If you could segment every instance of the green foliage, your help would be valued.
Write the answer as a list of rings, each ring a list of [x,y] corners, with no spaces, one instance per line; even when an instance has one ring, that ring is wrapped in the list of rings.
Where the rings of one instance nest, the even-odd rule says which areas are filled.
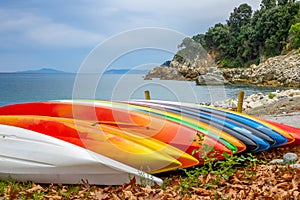
[[[296,49],[300,47],[300,22],[297,23],[291,26],[290,30],[289,31],[290,40],[291,48]]]
[[[276,95],[271,92],[270,92],[268,96],[269,99],[273,99]]]
[[[252,7],[247,4],[241,4],[238,8],[234,8],[234,10],[231,14],[228,21],[227,22],[228,26],[234,31],[238,31],[242,26],[247,24],[250,22],[252,15]]]
[[[219,153],[214,150],[214,148],[203,144],[204,138],[202,134],[197,134],[199,144],[203,147],[196,152],[203,152],[201,159],[204,163],[203,165],[192,169],[182,169],[185,173],[184,177],[180,176],[180,183],[179,187],[186,192],[189,193],[192,187],[203,187],[207,188],[220,185],[226,181],[230,178],[235,174],[237,170],[242,168],[246,169],[244,173],[253,174],[256,172],[250,169],[258,164],[267,163],[264,161],[260,160],[254,156],[250,153],[238,155],[230,155],[226,153],[223,153],[224,160],[216,160],[214,155]],[[208,176],[213,177],[212,179],[207,179]]]
[[[182,190],[188,191],[192,187],[203,187],[203,186],[207,188],[220,185],[229,179],[235,174],[238,169],[245,169],[245,173],[251,174],[255,174],[255,171],[252,171],[252,167],[258,164],[266,163],[263,161],[258,159],[250,153],[247,154],[233,155],[224,154],[225,159],[223,160],[216,161],[209,159],[202,166],[192,169],[183,169],[185,173],[185,176],[180,178],[180,186]],[[206,177],[208,176],[215,177],[207,182],[203,182],[200,180],[207,180]]]
[[[241,66],[241,64],[237,58],[225,58],[221,60],[219,66],[222,68],[237,68]]]
[[[292,0],[262,0],[260,9],[253,13],[251,6],[247,4],[242,4],[233,10],[226,24],[219,23],[210,28],[205,34],[201,34],[195,35],[192,39],[203,46],[208,51],[215,55],[216,62],[222,67],[236,68],[237,67],[247,67],[253,63],[257,64],[261,57],[266,58],[275,56],[287,51],[287,47],[295,48],[295,49],[299,48],[300,38],[299,34],[300,30],[300,2]]]
[[[191,62],[192,62],[197,58],[206,58],[207,56],[205,49],[198,43],[196,42],[192,39],[187,37],[188,38],[184,38],[183,42],[178,46],[180,49],[175,56],[180,57],[181,57],[182,60],[187,60]]]

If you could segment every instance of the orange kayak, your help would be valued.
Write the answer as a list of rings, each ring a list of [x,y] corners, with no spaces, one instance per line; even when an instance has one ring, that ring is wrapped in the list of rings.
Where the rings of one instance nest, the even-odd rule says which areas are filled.
[[[19,116],[5,116],[0,116],[0,124],[13,126],[26,129],[37,132],[71,143],[99,154],[110,158],[146,172],[153,173],[158,173],[177,169],[183,166],[176,158],[165,152],[173,152],[173,156],[176,154],[178,158],[189,163],[198,164],[197,160],[189,155],[185,155],[183,152],[172,149],[168,149],[168,145],[154,142],[156,141],[144,139],[142,144],[138,143],[136,138],[131,140],[127,136],[128,140],[117,135],[121,134],[119,130],[111,127],[101,126],[101,129],[99,128],[88,127],[74,123],[74,120],[68,119],[60,120],[60,118],[56,118],[40,116],[33,116],[29,115],[25,116],[17,115]],[[153,144],[161,148],[158,149],[149,148]]]
[[[32,103],[28,103],[11,105],[0,107],[0,115],[35,115],[57,117],[70,118],[82,120],[86,120],[92,123],[99,123],[118,127],[122,130],[137,135],[141,135],[145,138],[153,138],[171,145],[191,155],[201,160],[203,153],[202,145],[206,143],[206,146],[212,147],[216,152],[220,152],[220,159],[223,152],[230,154],[233,152],[223,144],[216,140],[206,135],[203,136],[203,142],[199,145],[199,139],[197,134],[201,134],[201,133],[193,129],[165,119],[143,113],[139,113],[129,110],[118,108],[89,104],[53,102],[34,102]]]

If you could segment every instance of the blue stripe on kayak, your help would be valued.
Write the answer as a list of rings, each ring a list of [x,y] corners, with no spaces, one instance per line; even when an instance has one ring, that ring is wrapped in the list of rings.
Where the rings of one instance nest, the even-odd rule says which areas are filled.
[[[236,124],[225,119],[219,118],[214,116],[214,117],[207,114],[201,113],[199,113],[200,116],[204,118],[208,119],[223,125],[238,132],[239,133],[247,137],[249,137],[256,142],[259,148],[252,152],[258,152],[266,150],[270,148],[270,144],[266,141],[256,136],[251,132],[241,127]]]
[[[175,106],[163,105],[162,108],[172,112],[174,112],[178,114],[180,112],[181,115],[192,118],[196,120],[200,120],[200,121],[204,119],[209,122],[205,122],[203,123],[205,123],[214,122],[220,125],[222,125],[237,132],[237,134],[241,134],[241,137],[245,137],[251,140],[258,146],[254,149],[249,151],[254,152],[260,152],[266,150],[270,148],[270,144],[268,142],[261,138],[256,136],[251,132],[227,120],[222,118],[214,117],[208,114],[194,110],[188,110],[183,108],[185,107],[180,107],[180,108]],[[236,137],[233,133],[227,132],[229,134],[235,137]],[[243,143],[243,139],[237,138],[240,139]],[[155,107],[156,106],[152,104],[152,106],[154,106]],[[215,126],[215,127],[220,129],[220,128]],[[214,126],[213,124],[210,125]]]
[[[248,151],[253,152],[260,152],[266,150],[270,148],[270,144],[266,141],[252,134],[247,130],[246,129],[238,128],[234,126],[224,126],[223,122],[222,120],[218,121],[216,121],[212,119],[207,115],[201,116],[199,115],[199,111],[195,109],[192,110],[181,107],[179,108],[178,106],[166,104],[162,105],[155,104],[146,102],[142,103],[136,102],[132,102],[133,104],[138,105],[144,107],[153,108],[170,112],[184,116],[207,124],[213,126],[218,129],[228,133],[228,134],[233,136],[240,140],[241,142],[245,143],[248,148]],[[244,133],[247,131],[247,134]]]
[[[272,148],[275,147],[280,146],[287,143],[288,139],[283,136],[279,133],[262,124],[251,119],[247,118],[243,116],[237,115],[233,113],[223,111],[212,108],[197,106],[199,110],[216,113],[216,114],[221,115],[240,122],[244,124],[259,130],[266,134],[272,138],[277,142],[271,146]]]
[[[260,131],[270,137],[275,141],[275,143],[271,145],[271,148],[283,145],[287,143],[288,139],[279,133],[260,123],[251,119],[249,119],[243,116],[238,115],[224,111],[212,108],[205,107],[197,104],[190,103],[182,104],[178,102],[164,101],[154,100],[150,100],[151,103],[158,104],[171,105],[185,107],[193,109],[197,109],[200,111],[208,112],[211,113],[225,117],[227,117],[230,119],[243,124],[247,126]],[[141,102],[148,102],[150,101],[141,100]]]

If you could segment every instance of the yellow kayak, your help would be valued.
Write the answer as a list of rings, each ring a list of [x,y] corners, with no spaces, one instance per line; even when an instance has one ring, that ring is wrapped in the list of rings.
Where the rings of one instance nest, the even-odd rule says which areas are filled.
[[[80,126],[77,119],[75,123],[74,120],[41,116],[33,116],[29,115],[25,116],[20,115],[16,116],[0,116],[0,124],[13,126],[23,128],[34,131],[63,140],[94,152],[108,157],[133,167],[149,173],[158,173],[177,169],[183,165],[178,160],[172,156],[177,156],[193,160],[194,164],[198,162],[193,158],[180,151],[172,151],[175,149],[168,149],[167,145],[159,143],[143,138],[143,144],[136,143],[137,139],[130,140],[128,135],[128,139],[118,136],[121,135],[120,130],[110,127],[101,127],[101,129],[92,127],[87,127],[82,124]],[[154,144],[161,149],[157,151],[153,148],[148,147]],[[167,152],[173,153],[173,155],[168,155]],[[163,149],[167,149],[166,153]]]

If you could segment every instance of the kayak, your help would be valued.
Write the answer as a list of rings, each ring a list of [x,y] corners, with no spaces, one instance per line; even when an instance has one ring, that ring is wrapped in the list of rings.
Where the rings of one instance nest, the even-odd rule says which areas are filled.
[[[273,145],[273,147],[281,146],[287,144],[294,142],[294,138],[292,135],[285,131],[273,125],[263,122],[263,121],[249,115],[236,112],[232,111],[226,111],[222,109],[219,109],[211,107],[209,108],[214,110],[226,112],[228,116],[243,123],[253,127],[265,133],[274,139],[277,143],[277,145]]]
[[[120,109],[126,112],[135,113],[140,115],[144,115],[151,116],[152,120],[157,117],[159,120],[163,120],[165,126],[171,125],[172,128],[178,127],[179,132],[175,130],[167,132],[156,139],[169,143],[168,140],[163,139],[171,133],[176,133],[176,137],[181,136],[181,140],[186,140],[191,141],[191,139],[195,140],[194,136],[187,137],[187,133],[182,134],[180,130],[185,130],[190,129],[190,131],[195,132],[191,135],[199,134],[205,138],[209,137],[215,140],[214,143],[215,150],[220,152],[220,158],[223,158],[222,154],[224,150],[216,149],[216,145],[218,142],[224,145],[231,150],[226,153],[230,154],[244,151],[247,147],[241,141],[218,129],[216,129],[206,124],[200,122],[180,115],[167,112],[156,109],[149,108],[140,106],[135,106],[120,102],[105,101],[95,100],[91,101],[87,100],[61,100],[58,102],[67,103],[71,103],[74,105],[79,105],[94,106],[98,108],[103,108]]]
[[[274,125],[282,129],[291,134],[292,134],[295,139],[296,140],[292,143],[290,144],[295,145],[299,145],[300,143],[300,128],[298,128],[284,124],[279,123],[272,121],[259,118],[261,120]]]
[[[246,148],[245,144],[236,138],[232,136],[221,130],[215,128],[209,125],[198,120],[193,119],[189,117],[183,116],[177,113],[169,112],[165,110],[160,110],[155,108],[151,108],[138,105],[133,105],[123,102],[96,101],[93,103],[98,106],[110,106],[115,108],[119,108],[127,110],[131,110],[135,111],[139,113],[145,113],[152,116],[156,116],[176,123],[195,130],[203,135],[208,136],[222,143],[230,149],[234,153],[238,153],[244,151]],[[79,102],[84,103],[85,101],[76,100],[72,102]]]
[[[181,106],[186,107],[188,107],[192,109],[196,109],[203,112],[213,113],[215,115],[221,116],[235,121],[243,124],[247,126],[255,129],[259,131],[259,132],[264,134],[259,136],[262,137],[267,140],[266,136],[273,138],[274,144],[271,144],[271,147],[275,147],[284,145],[292,143],[294,140],[293,136],[287,132],[275,126],[266,123],[249,115],[244,114],[232,111],[214,107],[195,104],[189,103],[171,102],[167,101],[154,101],[150,101],[159,104],[163,103]],[[272,143],[271,141],[268,142]]]
[[[123,163],[132,167],[148,173],[158,173],[177,169],[183,165],[176,159],[165,153],[163,153],[164,149],[158,150],[147,147],[154,143],[153,141],[148,145],[144,145],[137,143],[132,140],[124,138],[114,134],[119,130],[111,127],[101,126],[101,129],[86,127],[74,123],[72,119],[68,119],[69,122],[63,121],[59,121],[61,119],[42,116],[20,116],[22,115],[12,116],[7,115],[5,116],[0,116],[0,124],[9,125],[34,131],[68,142],[102,155]],[[148,140],[145,139],[143,143],[147,144]]]
[[[193,166],[198,164],[200,162],[196,158],[172,146],[160,141],[150,137],[145,137],[145,135],[140,133],[148,130],[143,127],[140,127],[122,123],[118,124],[103,124],[100,122],[95,123],[90,121],[76,120],[71,119],[67,118],[57,118],[51,117],[51,119],[57,119],[59,122],[72,123],[72,127],[76,128],[80,126],[81,127],[85,127],[93,131],[97,130],[102,132],[109,133],[117,136],[134,142],[151,149],[157,153],[166,154],[178,160],[181,164],[181,168],[185,168]],[[138,132],[134,134],[125,130],[126,127],[130,127],[130,130],[134,129]]]
[[[144,102],[136,101],[130,101],[127,103],[131,104],[149,107],[159,109],[167,110],[167,111],[198,120],[209,125],[219,129],[227,133],[236,138],[242,142],[247,146],[247,151],[254,152],[260,152],[266,150],[270,148],[270,146],[268,142],[257,136],[252,132],[248,130],[236,123],[227,118],[211,115],[209,113],[199,112],[198,110],[185,107],[181,107],[164,104],[157,104],[149,102],[143,101]]]
[[[40,183],[52,183],[77,184],[84,180],[91,184],[108,185],[121,185],[130,181],[130,178],[135,178],[137,182],[145,181],[149,183],[155,182],[161,186],[162,180],[156,177],[104,156],[65,141],[30,130],[12,126],[0,125],[0,178],[12,178],[21,181],[32,181]]]
[[[199,145],[197,131],[188,127],[184,127],[177,123],[151,115],[143,113],[138,113],[131,110],[116,108],[108,105],[100,105],[98,102],[96,106],[91,102],[78,102],[74,103],[69,101],[67,102],[36,102],[11,105],[0,107],[0,115],[34,115],[69,118],[91,121],[118,127],[122,130],[134,134],[143,134],[146,138],[150,137],[159,140],[177,148],[193,156],[198,159],[201,159],[202,155],[201,149],[203,144],[207,144],[207,146],[213,146],[214,148],[222,153],[227,152],[231,155],[231,150],[215,139],[208,137],[203,137],[203,143]]]

